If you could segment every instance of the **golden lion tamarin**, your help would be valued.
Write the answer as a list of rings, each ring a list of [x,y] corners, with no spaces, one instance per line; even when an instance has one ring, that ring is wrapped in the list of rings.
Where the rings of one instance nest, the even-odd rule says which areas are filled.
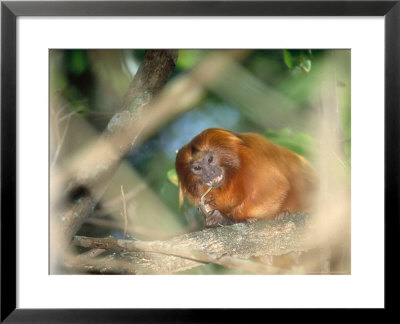
[[[285,148],[274,144],[260,135],[249,133],[235,133],[224,129],[212,128],[203,131],[178,151],[175,165],[179,182],[181,204],[185,195],[190,201],[205,210],[206,226],[208,227],[244,221],[251,221],[261,219],[273,219],[288,213],[309,210],[311,202],[312,194],[316,186],[316,177],[310,164],[305,158]],[[205,200],[207,195],[211,196],[209,200]]]

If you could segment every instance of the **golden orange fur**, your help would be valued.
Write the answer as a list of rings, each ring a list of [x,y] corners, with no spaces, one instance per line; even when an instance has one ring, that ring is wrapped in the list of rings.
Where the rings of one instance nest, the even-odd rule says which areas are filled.
[[[259,219],[273,219],[287,212],[308,211],[310,206],[313,191],[316,185],[316,177],[311,166],[306,159],[287,149],[276,145],[260,135],[249,133],[234,133],[223,129],[213,128],[201,132],[179,151],[176,158],[176,170],[178,175],[180,191],[180,203],[185,195],[193,204],[198,205],[201,197],[208,188],[202,177],[201,170],[197,172],[201,175],[193,173],[193,162],[202,161],[200,167],[204,165],[204,156],[209,153],[214,159],[212,168],[218,174],[222,174],[222,181],[211,192],[213,196],[215,205],[210,205],[211,210],[217,210],[225,217],[236,222]]]

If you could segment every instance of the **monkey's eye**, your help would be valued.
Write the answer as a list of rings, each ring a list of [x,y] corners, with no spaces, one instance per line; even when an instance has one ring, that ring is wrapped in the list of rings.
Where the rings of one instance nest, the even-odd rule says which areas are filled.
[[[213,156],[210,156],[208,159],[208,163],[211,163],[213,160]]]
[[[193,169],[196,171],[200,171],[202,169],[201,166],[195,165],[197,166],[193,166]]]

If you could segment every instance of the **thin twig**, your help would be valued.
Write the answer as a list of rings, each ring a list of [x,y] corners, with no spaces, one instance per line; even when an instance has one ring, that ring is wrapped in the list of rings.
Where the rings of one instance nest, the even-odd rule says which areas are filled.
[[[67,119],[63,134],[59,142],[58,142],[57,146],[53,159],[51,166],[52,167],[54,167],[61,151],[69,126],[70,120],[72,116],[73,115],[69,115]]]
[[[81,109],[77,109],[73,111],[61,117],[60,116],[59,122],[61,122],[65,119],[68,119],[74,115],[79,113],[83,110]]]
[[[148,184],[147,181],[144,181],[140,183],[134,188],[125,195],[125,200],[128,201],[135,197],[135,196],[146,188]],[[121,197],[117,197],[112,199],[111,199],[103,204],[104,208],[109,210],[116,206],[117,204],[119,205]]]
[[[123,185],[121,185],[121,198],[123,206],[123,212],[121,212],[122,217],[123,215],[124,221],[124,232],[123,237],[124,241],[126,239],[127,229],[128,224],[127,213],[125,197],[123,187]]]

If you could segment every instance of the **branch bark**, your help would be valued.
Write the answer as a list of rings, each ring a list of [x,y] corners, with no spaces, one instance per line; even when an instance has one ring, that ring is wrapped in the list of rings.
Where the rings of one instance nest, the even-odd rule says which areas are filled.
[[[251,257],[270,255],[277,256],[293,252],[307,251],[317,247],[317,243],[310,230],[309,215],[300,213],[289,215],[280,220],[270,221],[260,221],[252,223],[241,223],[230,226],[209,229],[185,234],[163,241],[119,240],[111,237],[105,238],[94,238],[75,236],[71,244],[87,248],[104,249],[115,252],[103,259],[87,259],[86,262],[75,263],[74,266],[87,271],[96,264],[98,272],[105,273],[110,272],[117,273],[119,268],[122,272],[139,274],[160,273],[174,273],[209,263],[214,263],[255,273],[279,273],[280,269],[247,260]],[[68,264],[72,266],[71,260]]]

